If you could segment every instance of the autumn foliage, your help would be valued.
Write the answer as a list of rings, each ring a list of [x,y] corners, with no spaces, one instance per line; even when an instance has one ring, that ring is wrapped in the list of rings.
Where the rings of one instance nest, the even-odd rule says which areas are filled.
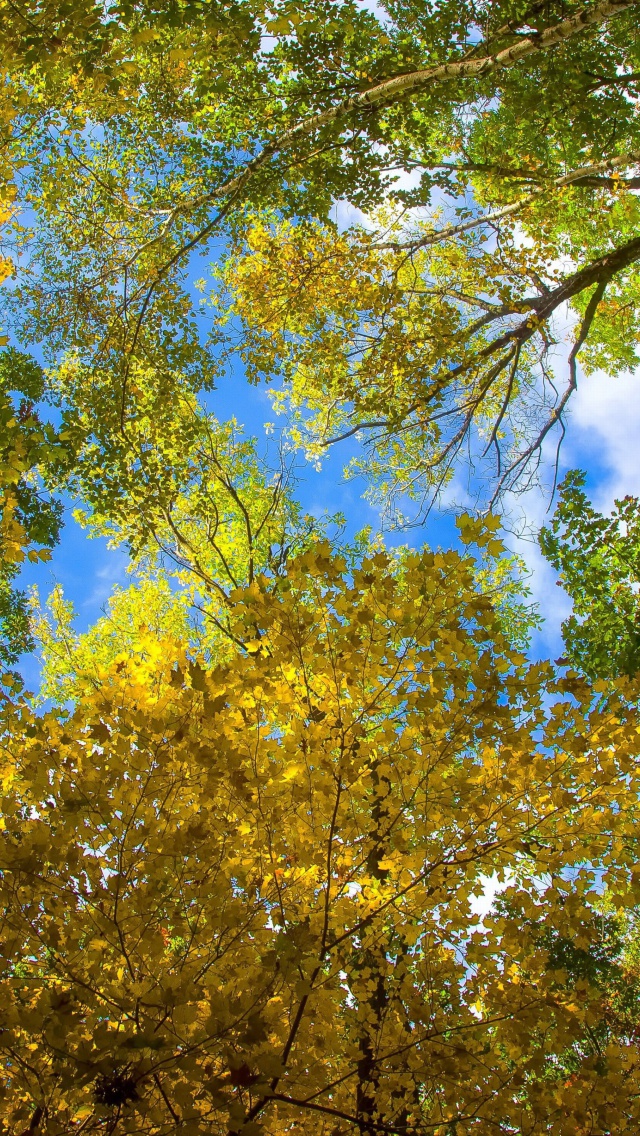
[[[580,474],[570,475],[542,544],[573,599],[563,661],[531,663],[525,652],[536,620],[519,561],[497,539],[504,495],[539,484],[552,441],[561,442],[580,369],[615,376],[640,362],[640,48],[637,0],[46,0],[0,0],[0,661],[4,671],[38,645],[41,689],[29,696],[15,670],[0,677],[0,1136],[636,1136],[640,1115],[640,808],[640,503],[627,496],[606,519],[588,504]],[[52,556],[67,504],[88,533],[127,550],[131,580],[114,588],[94,626],[82,632],[60,582],[42,605],[23,577]],[[381,531],[357,530],[357,516],[325,515],[296,489],[306,460],[318,468],[346,442],[346,475],[362,478]],[[458,516],[459,544],[482,552],[385,549],[384,528],[420,524],[447,495],[454,510],[461,462],[468,472],[463,493],[483,517]],[[246,400],[242,380],[269,385],[270,442],[248,436],[241,420],[268,401]]]
[[[633,851],[639,777],[637,715],[620,696],[600,697],[515,653],[500,631],[490,602],[474,585],[474,562],[455,553],[367,558],[351,573],[321,545],[290,565],[284,584],[275,594],[264,577],[234,595],[234,626],[244,648],[209,673],[175,643],[145,639],[115,660],[95,694],[82,697],[72,711],[36,717],[15,699],[3,743],[2,923],[2,1109],[8,1131],[189,1133],[444,1133],[625,1131],[636,1122],[640,1068],[635,1040],[612,1028],[610,964],[608,986],[598,960],[611,947],[598,900],[604,886],[621,914],[636,903],[639,878]],[[489,915],[481,900],[488,888],[501,893]]]

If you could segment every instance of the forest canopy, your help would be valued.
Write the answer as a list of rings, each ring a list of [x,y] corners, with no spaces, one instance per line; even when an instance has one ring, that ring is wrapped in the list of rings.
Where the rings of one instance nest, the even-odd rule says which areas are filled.
[[[635,4],[623,1],[587,4],[390,3],[373,12],[358,3],[206,4],[116,6],[75,21],[72,7],[5,8],[8,28],[3,154],[12,219],[5,226],[7,248],[20,268],[6,296],[6,324],[26,348],[37,343],[47,365],[49,397],[101,446],[134,427],[140,394],[151,383],[186,392],[210,390],[231,356],[241,356],[253,381],[275,384],[277,408],[289,411],[289,437],[315,459],[345,436],[359,433],[364,442],[361,465],[393,517],[408,496],[420,504],[436,495],[468,442],[486,480],[488,500],[531,477],[547,435],[560,435],[578,364],[614,373],[635,366],[637,335],[638,54]],[[204,335],[193,298],[193,257],[215,256],[215,280],[202,283],[211,332]],[[342,232],[330,218],[339,199],[359,207],[364,220]]]
[[[640,501],[627,494],[607,517],[589,500],[584,472],[559,477],[573,395],[585,374],[602,384],[639,366],[640,53],[637,0],[494,2],[410,0],[140,0],[98,3],[0,0],[0,718],[0,1122],[10,1136],[137,1133],[146,1136],[475,1136],[631,1136],[640,1121],[639,795]],[[126,551],[129,570],[88,628],[62,585],[29,591],[26,568],[55,558],[71,512],[87,534]],[[572,604],[557,662],[537,658],[530,644],[547,611],[532,604],[524,562],[507,545],[503,511],[534,493],[551,507],[538,541]],[[309,502],[300,485],[336,460],[365,491],[375,525]],[[446,506],[456,514],[455,548],[436,547],[424,523]],[[248,383],[265,396],[259,434],[243,428]],[[467,478],[465,512],[455,498],[455,476]],[[39,690],[24,687],[37,665]]]

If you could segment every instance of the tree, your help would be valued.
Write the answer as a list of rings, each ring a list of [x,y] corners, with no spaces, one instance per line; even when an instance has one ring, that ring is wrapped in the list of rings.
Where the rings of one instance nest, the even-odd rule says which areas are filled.
[[[10,1130],[84,1132],[321,1133],[628,1132],[637,1125],[639,1066],[635,1035],[611,1027],[612,974],[623,969],[612,926],[598,914],[601,888],[622,916],[637,904],[637,716],[634,687],[609,689],[607,702],[575,679],[558,679],[548,665],[528,666],[503,638],[491,604],[475,585],[473,560],[453,553],[410,555],[398,564],[379,552],[348,571],[322,544],[289,564],[285,587],[275,594],[262,576],[236,593],[233,620],[238,647],[232,659],[208,672],[175,642],[141,630],[137,651],[117,656],[72,710],[35,717],[26,702],[6,702],[3,744],[3,829],[0,839],[2,1116]],[[500,903],[481,916],[476,905],[491,879],[501,891]]]
[[[191,253],[242,241],[251,216],[325,222],[335,200],[344,197],[369,211],[386,202],[431,208],[429,223],[395,232],[387,250],[380,231],[336,251],[358,284],[345,318],[354,335],[358,319],[373,327],[364,368],[346,368],[339,350],[334,372],[307,375],[308,404],[328,418],[328,431],[313,425],[311,445],[324,446],[336,434],[368,427],[381,434],[373,472],[394,461],[402,492],[417,479],[418,494],[433,490],[476,421],[496,448],[505,430],[513,443],[498,472],[503,488],[517,480],[561,416],[576,381],[576,355],[615,369],[633,363],[635,336],[638,124],[634,101],[639,71],[634,3],[616,0],[577,4],[388,3],[384,21],[354,3],[282,3],[264,10],[257,3],[210,7],[187,3],[164,21],[152,5],[117,9],[115,46],[103,82],[68,84],[58,72],[15,66],[7,87],[20,127],[7,145],[19,169],[20,196],[38,215],[26,276],[8,299],[16,334],[44,342],[50,362],[74,351],[92,376],[83,404],[99,426],[97,404],[109,398],[121,407],[121,432],[136,413],[135,368],[151,366],[197,389],[211,380],[219,353],[203,350],[186,276]],[[534,377],[549,379],[553,316],[569,300],[580,323],[570,351],[568,384],[553,408],[541,411]],[[330,324],[334,303],[317,282],[334,231],[316,240],[313,232],[301,256],[320,255],[313,280]],[[366,359],[397,359],[402,352],[408,384],[367,374]],[[286,264],[272,257],[270,291],[289,295]],[[318,330],[303,308],[289,312],[299,334],[313,342]],[[392,186],[399,171],[420,179],[413,191]],[[434,322],[440,335],[425,345],[424,330]],[[435,366],[436,350],[457,362]],[[367,296],[370,274],[383,290]],[[443,436],[442,414],[455,424]]]
[[[81,690],[98,688],[103,669],[126,648],[134,650],[142,627],[176,639],[204,659],[220,661],[235,641],[230,619],[235,591],[267,571],[272,590],[281,587],[288,559],[312,546],[330,530],[339,531],[338,518],[313,518],[302,511],[293,495],[293,478],[281,455],[275,470],[257,456],[255,439],[246,438],[234,422],[219,423],[212,415],[200,412],[193,398],[175,401],[170,415],[156,410],[166,396],[166,385],[150,382],[145,392],[139,390],[139,413],[124,439],[115,429],[107,446],[88,435],[69,481],[84,506],[74,514],[93,536],[102,536],[129,552],[132,585],[114,592],[103,615],[86,635],[78,636],[73,627],[76,612],[57,586],[43,611],[39,610],[37,593],[32,597],[32,627],[43,662],[43,694],[61,704]],[[525,632],[529,622],[528,610],[520,602],[514,563],[507,566],[506,577],[487,564],[487,589],[499,587],[513,624]],[[363,543],[356,539],[352,552]]]
[[[293,558],[313,549],[333,527],[332,554],[341,556],[350,571],[365,556],[371,557],[382,550],[382,543],[366,529],[348,542],[337,525],[324,525],[306,518],[306,524],[293,525],[286,496],[269,519],[276,534],[287,520],[291,528],[260,555],[260,546],[247,558],[242,530],[233,516],[226,516],[234,539],[226,533],[227,558],[206,547],[206,525],[196,516],[184,557],[172,566],[170,558],[144,556],[130,563],[131,582],[128,587],[115,587],[99,619],[85,632],[76,631],[77,612],[58,584],[41,607],[37,588],[30,591],[30,626],[41,664],[41,680],[38,699],[62,706],[100,688],[104,673],[125,656],[136,658],[141,637],[147,635],[179,642],[188,655],[210,668],[233,657],[239,645],[232,617],[237,589],[260,576],[262,588],[275,595],[288,587],[288,564]],[[476,545],[477,564],[476,587],[489,599],[504,638],[515,651],[529,648],[532,629],[539,625],[539,612],[531,600],[522,563],[508,553],[496,533],[498,517],[485,518],[480,523],[465,515],[458,522],[463,542]],[[399,566],[411,552],[402,547],[393,553]],[[197,544],[201,548],[194,564],[192,558]],[[229,579],[228,571],[239,573],[235,581]],[[202,560],[209,570],[203,579]]]
[[[385,505],[390,522],[402,521],[408,498],[419,516],[451,477],[463,452],[469,452],[480,478],[488,479],[491,505],[506,491],[531,483],[546,439],[564,436],[564,412],[577,383],[578,357],[587,371],[602,367],[614,374],[636,365],[639,238],[636,195],[622,187],[593,193],[572,233],[551,233],[556,224],[539,189],[493,214],[494,246],[488,243],[484,216],[471,209],[457,210],[467,219],[438,227],[383,213],[368,229],[359,227],[341,235],[330,227],[255,218],[220,272],[221,284],[212,292],[212,307],[243,324],[242,355],[253,381],[281,379],[274,396],[277,410],[292,417],[294,438],[316,462],[333,446],[357,434],[365,449],[351,467],[370,476],[371,492]],[[610,243],[612,215],[623,217],[626,240],[617,250],[602,252]],[[563,360],[559,315],[571,304],[575,317]],[[562,254],[576,264],[579,244],[595,253],[590,262],[570,271],[560,264]],[[570,197],[581,170],[562,180]],[[529,248],[522,237],[537,230],[537,243]]]
[[[572,471],[565,479],[561,487],[559,503],[550,526],[542,529],[540,539],[542,551],[560,575],[559,581],[573,601],[573,613],[563,624],[563,634],[568,656],[572,664],[592,678],[610,678],[622,675],[635,675],[640,669],[640,601],[638,593],[640,582],[640,502],[630,495],[616,502],[612,515],[606,518],[594,509],[583,490],[585,475],[580,471]]]
[[[0,11],[5,32],[2,46],[3,68],[9,72],[30,74],[33,79],[47,84],[49,98],[53,97],[62,84],[69,81],[87,97],[94,98],[106,88],[112,98],[121,92],[123,78],[118,65],[130,42],[130,35],[144,33],[145,25],[151,24],[159,37],[163,30],[177,29],[186,20],[191,27],[232,18],[240,30],[243,14],[249,15],[253,10],[250,4],[229,4],[205,5],[202,0],[169,0],[160,4],[150,0],[81,4],[74,0],[30,0],[18,6],[10,0],[2,0]]]

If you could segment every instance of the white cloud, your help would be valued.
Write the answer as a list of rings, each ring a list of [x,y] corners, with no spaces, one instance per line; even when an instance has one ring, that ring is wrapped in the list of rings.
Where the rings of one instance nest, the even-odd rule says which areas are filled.
[[[389,22],[389,17],[386,11],[377,0],[360,0],[361,7],[376,16],[381,23]]]
[[[568,455],[569,464],[583,468],[594,467],[599,481],[592,495],[595,506],[601,510],[609,510],[615,498],[630,493],[640,496],[640,371],[613,378],[600,371],[581,379],[572,405],[570,442]]]
[[[532,647],[535,655],[555,658],[563,652],[563,645],[560,631],[561,625],[571,612],[571,602],[565,591],[557,583],[557,573],[543,556],[537,540],[537,534],[542,526],[549,523],[553,507],[549,512],[549,495],[539,490],[532,490],[523,498],[519,498],[515,521],[515,531],[507,543],[523,560],[529,573],[528,584],[531,591],[531,599],[537,604],[544,621],[542,628],[533,635]],[[522,531],[522,513],[526,520],[526,531]]]
[[[341,233],[353,226],[358,225],[369,228],[371,225],[371,218],[357,207],[345,199],[341,199],[334,204],[330,212],[330,217],[336,224]]]
[[[92,618],[99,618],[94,609],[102,609],[110,597],[116,585],[124,585],[128,580],[127,571],[129,559],[124,549],[104,549],[104,559],[101,565],[93,573],[93,588],[80,605],[81,610],[90,609]]]
[[[615,378],[598,371],[590,376],[579,375],[578,389],[571,401],[567,421],[567,435],[561,451],[559,480],[569,468],[582,468],[588,476],[587,493],[597,510],[610,513],[615,499],[630,493],[640,496],[640,372]],[[531,575],[529,582],[533,597],[545,619],[543,629],[533,637],[535,653],[556,655],[562,652],[560,626],[571,610],[571,602],[565,592],[557,586],[555,571],[542,556],[535,535],[544,524],[548,524],[558,498],[550,506],[549,491],[532,490],[514,503],[514,530],[520,529],[518,513],[526,518],[527,534],[513,536],[509,543],[523,558]],[[547,459],[553,456],[548,448]]]

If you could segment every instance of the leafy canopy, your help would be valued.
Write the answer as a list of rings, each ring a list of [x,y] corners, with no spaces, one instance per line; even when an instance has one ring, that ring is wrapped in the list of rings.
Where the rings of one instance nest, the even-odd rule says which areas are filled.
[[[550,526],[541,530],[540,541],[543,553],[560,574],[559,581],[573,601],[573,613],[563,625],[564,640],[571,663],[592,678],[609,678],[621,675],[635,675],[640,669],[640,519],[638,498],[629,496],[615,502],[615,508],[609,518],[599,514],[590,503],[583,489],[585,477],[581,471],[572,471],[561,485],[560,500]]]
[[[475,584],[473,561],[454,553],[412,555],[399,569],[381,552],[347,570],[326,544],[288,564],[285,585],[276,595],[261,576],[234,596],[235,655],[211,671],[185,657],[181,644],[141,628],[135,650],[115,657],[67,715],[54,710],[37,719],[25,703],[7,707],[3,748],[3,828],[0,840],[2,1114],[13,1130],[167,1132],[179,1126],[195,1133],[366,1132],[555,1133],[628,1130],[637,1122],[639,1066],[621,1001],[626,971],[616,920],[637,904],[637,717],[634,686],[596,702],[588,686],[557,680],[547,665],[528,666],[502,636],[491,603]],[[490,879],[501,889],[501,902],[480,919],[477,905]],[[605,921],[599,914],[598,890],[606,885],[613,910]]]
[[[34,34],[12,17],[16,37],[3,91],[10,121],[5,146],[19,203],[37,222],[14,238],[28,256],[7,299],[7,321],[24,342],[38,341],[56,367],[71,353],[90,378],[69,404],[66,378],[50,375],[52,396],[74,414],[91,416],[95,430],[126,432],[138,409],[137,375],[151,369],[189,392],[210,386],[235,336],[203,346],[190,287],[191,255],[230,256],[227,279],[252,352],[257,338],[305,425],[295,427],[315,457],[335,437],[360,429],[373,436],[369,471],[385,497],[436,493],[468,435],[478,429],[499,458],[497,488],[516,484],[558,422],[575,385],[577,359],[614,370],[634,364],[637,335],[637,271],[638,49],[635,5],[628,0],[575,3],[386,3],[375,14],[348,0],[281,1],[264,8],[258,2],[157,6],[142,3],[110,7],[102,21],[90,14],[66,43],[48,7],[34,4],[32,23],[54,29],[36,54]],[[420,221],[401,215],[343,239],[326,222],[339,198],[365,208],[421,206]],[[570,348],[567,381],[554,403],[552,361],[558,314],[568,300],[578,323]],[[243,253],[255,267],[255,234],[275,225],[262,282],[242,273]],[[102,406],[119,406],[119,424],[103,427]],[[309,297],[297,286],[309,273]],[[289,343],[281,366],[281,336]]]
[[[529,622],[509,573],[452,552],[337,554],[298,507],[283,462],[272,473],[234,423],[215,418],[215,383],[239,351],[253,378],[281,380],[278,403],[292,415],[290,439],[317,460],[336,437],[363,432],[372,439],[367,469],[397,520],[407,494],[422,507],[446,480],[462,444],[478,431],[499,459],[497,489],[512,487],[558,422],[577,379],[577,359],[615,371],[635,363],[637,269],[637,6],[627,0],[556,4],[387,2],[377,15],[352,2],[126,3],[96,7],[0,2],[8,29],[2,59],[3,260],[6,327],[47,366],[13,350],[3,355],[2,533],[8,589],[21,556],[46,553],[58,535],[57,490],[75,492],[90,530],[128,544],[137,574],[85,636],[74,634],[70,606],[58,590],[34,626],[45,649],[45,691],[54,706],[39,716],[8,675],[2,700],[0,867],[0,1117],[14,1133],[106,1133],[347,1136],[629,1133],[638,1126],[636,909],[638,905],[638,690],[634,679],[591,684],[527,662],[515,643]],[[615,534],[591,515],[592,531],[575,543],[588,614],[596,560],[633,596]],[[539,398],[566,303],[573,315],[565,388],[552,408]],[[192,255],[216,252],[211,339],[205,343],[191,288]],[[9,591],[8,662],[28,636],[24,597]],[[328,216],[340,197],[368,211],[367,223],[341,234]],[[500,557],[496,526],[465,519],[460,534]],[[546,549],[568,564],[560,528],[571,525],[570,489]],[[47,403],[60,415],[60,430],[42,423]]]

